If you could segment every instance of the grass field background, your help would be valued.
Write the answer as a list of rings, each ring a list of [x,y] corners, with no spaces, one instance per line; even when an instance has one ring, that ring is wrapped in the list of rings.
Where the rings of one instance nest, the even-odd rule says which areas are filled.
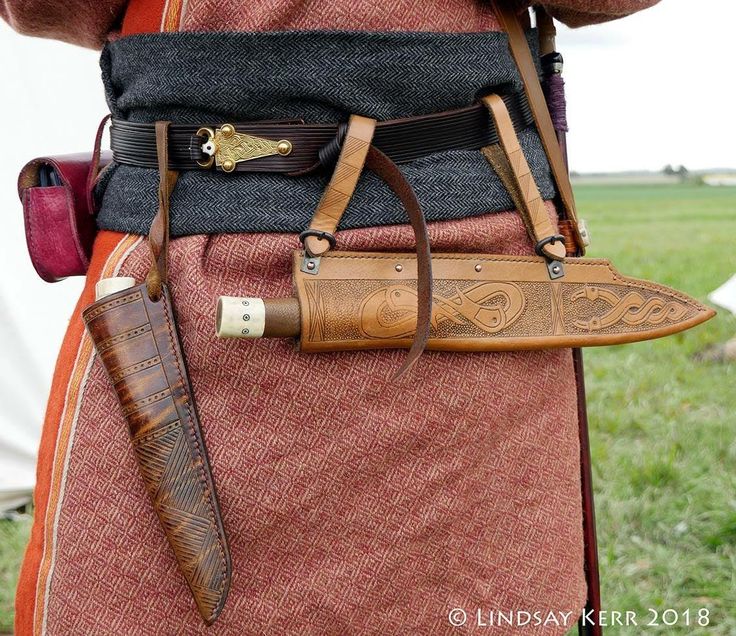
[[[717,318],[687,333],[652,342],[587,350],[585,356],[604,609],[636,611],[640,626],[605,630],[617,634],[702,634],[728,636],[736,634],[736,393],[733,389],[736,365],[696,363],[691,355],[708,344],[720,342],[736,334],[736,319],[722,311]],[[689,185],[576,186],[579,211],[587,221],[594,240],[588,255],[610,258],[622,273],[669,284],[702,300],[736,271],[736,189]],[[12,596],[23,546],[29,529],[28,519],[18,522],[0,521],[0,632],[12,630]],[[647,609],[678,611],[679,624],[649,628],[640,624],[651,617]],[[697,626],[698,609],[708,609],[710,626]],[[684,611],[690,610],[691,626],[685,625]]]

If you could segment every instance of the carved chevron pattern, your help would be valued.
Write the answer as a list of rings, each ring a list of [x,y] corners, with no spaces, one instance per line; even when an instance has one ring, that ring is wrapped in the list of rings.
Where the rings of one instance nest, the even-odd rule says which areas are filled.
[[[202,616],[209,625],[217,618],[226,599],[230,577],[230,560],[211,474],[176,329],[172,319],[173,314],[168,293],[157,303],[150,302],[144,285],[133,290],[126,290],[94,304],[85,311],[84,318],[99,355],[116,390],[122,413],[127,421],[140,471],[158,517]]]
[[[346,138],[341,155],[330,182],[320,203],[317,213],[325,215],[332,220],[325,229],[333,233],[347,205],[356,185],[363,167],[370,143],[352,136]]]
[[[502,99],[496,95],[490,95],[483,99],[494,120],[499,136],[500,143],[507,160],[513,185],[517,190],[518,197],[513,197],[535,242],[551,237],[556,233],[551,223],[544,203],[527,160],[521,147],[508,111]],[[552,258],[561,258],[565,256],[565,249],[563,243],[552,243],[544,246],[545,253]],[[492,156],[484,151],[484,155],[493,164]]]
[[[338,160],[329,183],[314,214],[310,227],[314,229],[334,233],[355,189],[364,165],[369,149],[375,125],[374,121],[363,117],[353,116],[350,121]]]

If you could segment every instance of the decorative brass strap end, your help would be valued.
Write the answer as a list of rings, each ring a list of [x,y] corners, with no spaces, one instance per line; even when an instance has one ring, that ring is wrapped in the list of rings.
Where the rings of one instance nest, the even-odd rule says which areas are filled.
[[[202,145],[202,152],[210,158],[203,162],[197,162],[203,167],[210,168],[213,164],[227,172],[234,171],[238,163],[269,156],[278,155],[286,156],[290,154],[293,148],[292,143],[286,139],[275,141],[243,133],[238,133],[232,124],[225,124],[216,129],[204,127],[197,130],[197,135],[206,137],[206,141]]]

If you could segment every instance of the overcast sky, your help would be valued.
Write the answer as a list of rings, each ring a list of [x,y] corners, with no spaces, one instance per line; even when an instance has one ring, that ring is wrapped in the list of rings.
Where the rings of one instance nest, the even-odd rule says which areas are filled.
[[[689,168],[736,167],[736,96],[733,43],[736,38],[736,2],[732,0],[663,0],[655,7],[618,21],[576,30],[558,28],[558,48],[565,58],[570,131],[569,140],[571,168],[580,172],[638,169],[661,169],[666,163],[683,164]]]

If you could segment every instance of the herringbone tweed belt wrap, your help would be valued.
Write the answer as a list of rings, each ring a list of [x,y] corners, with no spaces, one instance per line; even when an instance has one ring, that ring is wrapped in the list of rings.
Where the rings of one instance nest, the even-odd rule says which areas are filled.
[[[522,86],[502,32],[461,34],[402,32],[390,33],[313,31],[261,33],[174,33],[135,35],[107,44],[101,62],[108,103],[114,118],[147,123],[160,119],[196,124],[205,121],[246,121],[295,118],[310,122],[345,121],[351,112],[383,120],[470,106],[486,89],[520,90]],[[171,228],[173,236],[241,232],[299,232],[306,228],[330,176],[326,174],[292,177],[276,174],[230,174],[200,171],[182,173],[172,199]],[[434,154],[401,166],[429,221],[450,220],[513,208],[509,195],[480,153],[474,150],[456,150]],[[142,234],[147,233],[157,206],[157,175],[156,170],[112,164],[97,189],[102,204],[98,218],[100,228]],[[405,214],[400,204],[374,174],[366,173],[339,228],[344,229],[405,223]],[[534,128],[521,132],[520,141],[544,198],[553,198],[554,189],[544,151]]]

